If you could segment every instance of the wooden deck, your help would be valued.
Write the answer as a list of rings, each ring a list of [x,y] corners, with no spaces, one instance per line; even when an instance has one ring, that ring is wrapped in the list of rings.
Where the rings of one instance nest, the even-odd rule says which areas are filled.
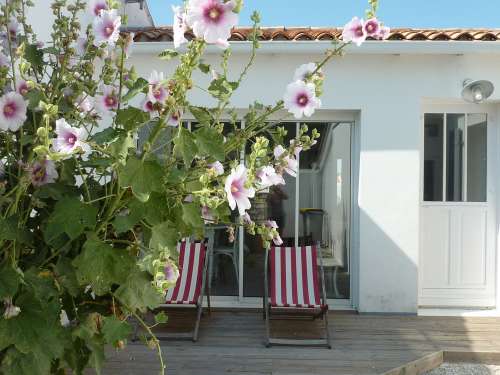
[[[500,318],[464,318],[360,315],[334,312],[330,314],[330,326],[333,349],[276,347],[267,349],[263,346],[264,328],[261,312],[213,312],[211,316],[205,316],[202,320],[199,342],[193,343],[189,341],[163,342],[163,352],[167,359],[167,375],[308,375],[379,374],[439,350],[500,352]],[[155,351],[151,350],[140,344],[131,343],[124,351],[109,353],[107,364],[104,371],[104,375],[125,374],[156,374],[159,367]],[[317,322],[289,321],[273,321],[274,332],[281,335],[304,337],[318,328]],[[185,314],[180,319],[174,314],[168,326],[182,327],[191,322]]]

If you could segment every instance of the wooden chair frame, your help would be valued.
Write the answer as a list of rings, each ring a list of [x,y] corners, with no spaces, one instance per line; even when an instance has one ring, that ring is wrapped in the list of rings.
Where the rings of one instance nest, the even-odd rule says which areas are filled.
[[[331,349],[328,319],[328,307],[327,303],[323,262],[320,245],[318,242],[315,246],[319,259],[319,265],[315,265],[321,279],[321,286],[320,290],[322,307],[318,308],[282,307],[272,307],[269,298],[269,249],[266,249],[265,264],[265,280],[263,302],[263,317],[266,323],[266,339],[265,346],[269,348],[274,345],[289,346],[307,346],[324,347]],[[324,327],[325,337],[320,339],[283,339],[271,337],[270,329],[271,331],[270,320],[278,318],[293,319],[297,320],[310,319],[314,320],[318,318],[322,319],[324,323]]]

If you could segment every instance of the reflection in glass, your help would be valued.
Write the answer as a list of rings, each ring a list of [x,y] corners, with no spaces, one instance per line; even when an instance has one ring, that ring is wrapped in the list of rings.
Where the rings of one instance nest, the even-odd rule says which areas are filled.
[[[320,132],[321,136],[318,142],[311,150],[300,155],[299,196],[299,244],[320,243],[322,252],[325,271],[325,277],[328,298],[346,299],[350,298],[350,269],[349,265],[350,249],[351,173],[351,125],[346,123],[328,124],[317,123],[308,125],[310,129],[315,128]]]
[[[268,219],[275,220],[279,227],[279,231],[285,246],[293,246],[295,237],[295,201],[296,179],[286,174],[284,178],[287,185],[270,187],[269,191],[264,191],[256,194],[256,197],[252,201],[252,207],[248,212],[251,218],[257,222],[262,222]],[[261,297],[263,292],[264,270],[264,260],[265,253],[259,236],[255,236],[245,233],[244,238],[244,268],[243,295],[246,297]],[[296,123],[280,123],[288,132],[284,141],[285,145],[289,144],[291,140],[296,138]],[[273,149],[274,145],[271,140],[269,148]],[[250,144],[245,151],[250,152]]]
[[[424,121],[424,201],[443,201],[443,152],[444,114],[425,114]]]
[[[468,114],[467,117],[467,202],[486,202],[487,167],[487,118],[486,114]]]
[[[463,164],[464,142],[465,114],[447,114],[446,117],[446,172],[446,200],[458,202],[463,201]]]

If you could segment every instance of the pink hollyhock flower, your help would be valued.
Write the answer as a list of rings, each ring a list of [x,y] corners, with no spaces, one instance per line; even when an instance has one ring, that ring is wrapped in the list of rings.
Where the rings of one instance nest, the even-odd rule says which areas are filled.
[[[350,22],[345,25],[342,34],[342,38],[345,43],[352,42],[359,46],[365,41],[367,36],[365,30],[363,20],[358,18],[359,17],[354,17]]]
[[[101,15],[101,11],[109,10],[108,9],[107,0],[90,0],[87,5],[87,9],[89,14],[93,17],[98,17]]]
[[[84,56],[87,50],[88,46],[88,41],[87,37],[79,37],[76,42],[76,48],[75,46],[76,51],[79,56]]]
[[[298,163],[296,159],[295,158],[288,155],[286,155],[282,158],[285,162],[284,170],[290,175],[295,178],[297,174]],[[280,159],[286,152],[286,150],[280,145],[279,145],[275,147],[274,151],[274,155],[276,159]]]
[[[142,110],[150,114],[150,118],[152,119],[158,117],[159,115],[158,111],[154,108],[154,103],[146,96],[143,101],[141,105]]]
[[[178,127],[181,121],[182,115],[180,112],[181,111],[174,111],[169,117],[167,121],[167,126]]]
[[[101,113],[106,113],[107,111],[116,110],[118,107],[118,94],[116,88],[110,85],[102,85],[101,89],[103,94],[96,97],[96,106]]]
[[[150,76],[148,81],[149,85],[148,97],[151,102],[156,103],[156,102],[161,103],[165,101],[168,96],[168,91],[164,84],[164,77],[163,72],[159,73],[154,69]]]
[[[115,45],[119,37],[119,33],[121,24],[121,17],[116,13],[118,12],[114,9],[110,10],[105,10],[101,11],[100,16],[94,19],[93,26],[94,36],[95,34],[94,45],[99,48],[102,44],[107,44],[112,47]]]
[[[7,29],[10,35],[11,39],[16,39],[17,37],[18,32],[19,28],[19,24],[16,18],[15,17],[11,17],[10,21],[8,22]]]
[[[306,79],[310,78],[312,74],[316,71],[317,66],[316,63],[308,63],[302,65],[297,68],[294,74],[294,81],[306,81]],[[319,69],[317,73],[321,73],[321,69],[320,71]]]
[[[390,34],[390,28],[386,26],[381,26],[378,34],[378,38],[376,39],[383,40],[384,40],[388,38]]]
[[[165,276],[165,280],[172,285],[175,285],[178,279],[179,275],[179,271],[177,267],[174,263],[169,263],[165,266],[164,270]]]
[[[377,18],[369,18],[364,24],[364,32],[367,37],[370,37],[377,38],[380,32],[380,28],[381,26]]]
[[[288,84],[284,97],[284,106],[289,112],[293,114],[296,119],[300,119],[304,116],[309,117],[321,106],[321,100],[316,97],[314,84],[301,81],[296,81]]]
[[[231,34],[231,29],[238,24],[238,15],[232,11],[236,5],[234,1],[223,2],[222,0],[190,0],[187,7],[186,23],[192,28],[196,37],[204,39],[207,43],[216,44],[221,47],[228,48],[228,40]]]
[[[10,92],[0,97],[0,129],[5,131],[9,130],[13,131],[17,131],[23,124],[26,120],[27,102],[24,100],[23,96],[16,92]]]
[[[24,79],[20,78],[18,78],[16,82],[17,86],[17,90],[16,88],[17,93],[23,96],[24,96],[29,93],[29,88],[27,83]]]
[[[79,148],[85,153],[90,153],[90,147],[86,140],[88,135],[86,130],[82,128],[71,127],[64,119],[60,119],[56,121],[56,130],[55,130],[57,137],[53,141],[54,151],[65,154],[70,154],[74,152]]]
[[[275,245],[279,246],[283,244],[283,241],[279,234],[278,229],[279,228],[275,220],[268,220],[263,224],[267,227],[272,229],[273,241]]]
[[[55,164],[52,160],[47,160],[45,159],[40,161],[36,161],[29,169],[31,180],[32,186],[39,187],[46,184],[54,183],[57,179],[59,177],[56,169]]]
[[[250,204],[249,198],[253,198],[255,195],[255,189],[251,188],[244,187],[247,181],[247,171],[246,167],[242,163],[235,169],[233,169],[231,173],[227,178],[225,182],[225,190],[230,208],[233,210],[237,207],[240,215],[244,215],[245,211],[251,207],[251,202]]]
[[[215,161],[215,162],[208,165],[208,167],[214,171],[216,176],[220,176],[220,175],[224,174],[224,168],[221,162],[219,161]]]
[[[174,48],[179,48],[183,44],[187,42],[187,39],[185,38],[185,34],[188,28],[186,21],[186,13],[183,7],[179,6],[172,6],[172,10],[174,14],[173,28],[174,40]]]
[[[83,93],[76,99],[75,104],[75,105],[80,112],[85,113],[90,113],[93,111],[94,107],[94,98],[85,93]]]
[[[259,184],[261,188],[267,188],[276,185],[285,185],[285,182],[282,176],[276,172],[274,167],[269,165],[261,168],[257,171],[256,175],[259,180]]]

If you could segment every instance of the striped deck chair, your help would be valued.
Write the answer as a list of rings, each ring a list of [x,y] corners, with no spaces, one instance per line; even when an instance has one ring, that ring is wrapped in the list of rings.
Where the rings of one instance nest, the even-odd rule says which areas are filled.
[[[161,308],[167,308],[175,306],[193,307],[197,309],[197,314],[195,326],[193,331],[186,334],[178,334],[165,336],[158,339],[180,339],[187,338],[197,342],[198,336],[198,331],[203,309],[203,293],[207,294],[208,310],[210,313],[210,296],[207,283],[208,261],[209,254],[204,243],[192,242],[180,242],[177,247],[179,254],[179,268],[180,274],[175,286],[167,291],[165,304],[161,305]]]
[[[273,247],[267,251],[265,262],[265,289],[263,302],[264,316],[266,323],[266,346],[277,345],[322,346],[331,348],[328,329],[328,307],[326,300],[323,265],[321,251],[317,252],[317,246],[303,246],[301,247]],[[286,339],[272,338],[270,334],[270,318],[297,318],[302,319],[311,317],[312,319],[321,318],[324,322],[325,337],[320,339]]]

